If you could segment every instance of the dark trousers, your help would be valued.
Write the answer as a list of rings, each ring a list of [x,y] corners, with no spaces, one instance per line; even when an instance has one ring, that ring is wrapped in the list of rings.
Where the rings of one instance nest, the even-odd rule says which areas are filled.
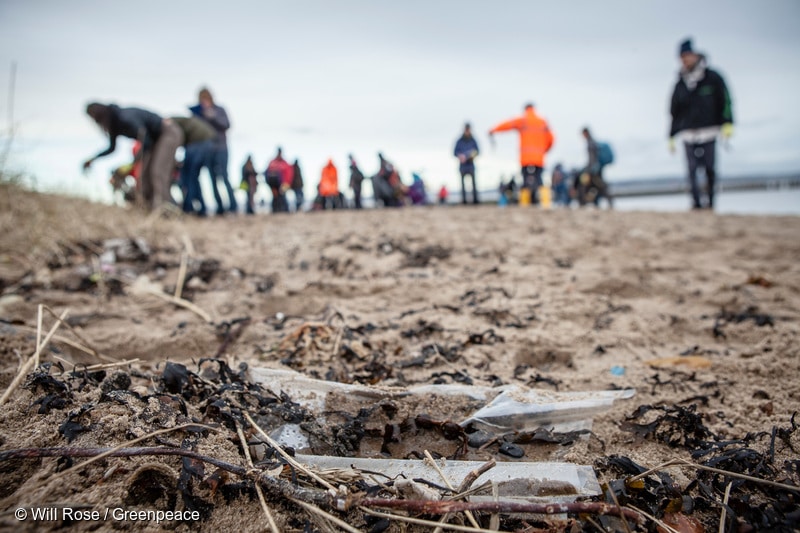
[[[272,203],[271,205],[273,213],[289,212],[288,202],[286,198],[285,193],[280,190],[280,187],[271,187],[272,197]]]
[[[360,184],[358,185],[353,187],[354,203],[354,208],[357,209],[362,209],[361,192],[361,186]]]
[[[531,202],[534,206],[539,204],[538,189],[543,183],[542,177],[543,167],[529,165],[527,166],[522,166],[521,170],[522,178],[522,183],[521,187],[529,189],[531,194]]]
[[[301,212],[303,207],[304,197],[304,193],[302,188],[298,189],[292,189],[294,194],[295,202],[295,212]]]
[[[476,181],[475,174],[474,170],[470,171],[461,171],[461,179],[462,201],[463,205],[468,203],[467,199],[466,186],[465,180],[468,176],[471,180],[472,188],[473,204],[479,204],[478,194],[476,186]]]
[[[224,147],[215,147],[210,161],[209,168],[212,179],[212,187],[217,207],[217,213],[221,215],[225,210],[224,204],[219,191],[219,180],[225,188],[228,199],[228,211],[235,212],[239,209],[228,176],[228,148]]]
[[[705,207],[713,208],[714,192],[716,175],[715,170],[715,149],[716,141],[713,140],[705,143],[684,143],[686,151],[688,167],[688,174],[693,203],[693,207],[697,209]],[[703,204],[697,177],[697,170],[701,167],[705,168],[706,184],[706,191],[708,200],[707,204]]]
[[[199,177],[203,166],[207,166],[209,162],[209,158],[213,156],[213,146],[210,141],[204,141],[190,144],[185,147],[185,155],[180,177],[181,188],[184,194],[182,206],[182,210],[187,213],[197,213],[201,215],[206,215],[206,205],[203,198],[200,186]]]

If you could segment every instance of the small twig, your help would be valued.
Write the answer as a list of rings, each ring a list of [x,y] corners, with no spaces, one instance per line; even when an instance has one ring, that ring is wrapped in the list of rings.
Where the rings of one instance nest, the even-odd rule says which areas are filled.
[[[456,491],[444,473],[433,458],[428,450],[424,450],[424,454],[426,458],[426,462],[435,470],[448,488],[455,493]],[[474,527],[478,528],[480,527],[471,512],[466,511],[465,514]],[[449,520],[450,513],[446,513],[438,523],[442,524]],[[434,530],[434,533],[441,533],[441,525]]]
[[[619,503],[618,499],[613,489],[609,485],[609,492],[614,503],[617,507],[621,507]],[[624,516],[621,517],[623,524],[626,533],[631,533],[631,531],[628,523]]]
[[[185,281],[187,268],[188,258],[188,251],[184,251],[181,256],[181,261],[179,269],[178,276],[175,289],[174,298],[179,299],[181,298],[182,291]]]
[[[58,328],[61,322],[68,314],[68,309],[61,314],[60,320],[55,323],[50,330],[41,343],[37,343],[37,347],[35,352],[29,358],[20,368],[17,374],[0,399],[0,405],[4,404],[10,396],[13,391],[18,387],[20,383],[27,375],[34,363],[39,360],[40,353],[47,345]]]
[[[724,533],[725,529],[725,525],[727,508],[730,494],[732,485],[732,482],[729,482],[727,486],[724,494],[724,498],[722,504],[722,508],[720,521],[719,528],[719,533]]]
[[[800,487],[782,483],[766,480],[747,475],[706,466],[695,463],[684,459],[676,458],[648,470],[629,479],[629,482],[635,481],[668,467],[673,466],[689,467],[716,473],[723,475],[746,480],[795,492],[800,491]]]
[[[163,293],[163,292],[148,287],[140,290],[144,293],[155,296],[175,305],[185,308],[199,316],[208,323],[212,322],[211,316],[202,309],[193,303],[187,300]]]
[[[0,452],[0,462],[12,459],[33,459],[45,457],[117,457],[158,456],[176,456],[187,457],[199,460],[246,479],[251,479],[259,484],[273,495],[307,502],[326,509],[348,510],[353,502],[333,497],[329,492],[317,489],[298,487],[286,481],[257,470],[252,470],[192,451],[179,448],[162,447],[110,448],[80,448],[58,447],[56,448],[32,448],[8,450]],[[51,481],[54,476],[50,476],[45,481]]]
[[[36,343],[37,349],[35,355],[34,368],[38,367],[39,363],[39,353],[38,348],[41,344],[41,336],[43,324],[43,304],[39,304],[38,307],[37,319],[36,338]]]
[[[169,428],[161,429],[125,442],[115,447],[111,448],[107,451],[99,454],[82,463],[75,465],[49,477],[46,481],[51,482],[56,479],[63,477],[69,473],[77,472],[89,465],[101,459],[111,455],[118,450],[132,446],[132,445],[155,436],[161,435],[188,428],[200,428],[218,432],[218,429],[200,424],[192,423],[188,423]]]
[[[117,361],[117,359],[113,357],[105,355],[95,350],[65,337],[58,335],[54,335],[51,340],[52,342],[64,344],[97,358],[111,362],[112,361]],[[23,325],[15,325],[16,328],[28,331],[35,331],[36,328]],[[69,327],[68,322],[63,323]]]
[[[181,238],[185,248],[187,255],[188,253],[191,257],[195,255],[195,250],[193,246],[193,244],[188,234],[183,234]]]
[[[104,355],[100,353],[94,348],[92,347],[90,342],[81,336],[81,334],[68,322],[61,320],[55,312],[49,307],[45,305],[44,309],[50,313],[55,319],[61,321],[63,325],[73,333],[86,347],[81,347],[88,353],[99,359],[105,360],[108,362],[116,362],[120,359],[113,357]]]
[[[639,508],[629,504],[629,507],[637,512],[643,516],[651,520],[666,531],[668,533],[681,533],[661,520],[643,510]],[[605,531],[601,527],[601,531]]]
[[[337,489],[331,484],[311,471],[292,457],[282,449],[280,445],[276,442],[265,432],[260,427],[247,412],[243,412],[244,416],[251,425],[269,445],[279,453],[291,466],[307,475],[319,483],[326,488],[335,491]]]
[[[365,498],[360,501],[361,506],[384,508],[399,509],[418,513],[439,515],[451,512],[476,511],[495,513],[522,513],[545,514],[584,513],[627,517],[638,522],[639,517],[636,512],[603,502],[538,503],[514,501],[488,501],[466,502],[442,500],[417,500],[395,499]]]
[[[371,515],[392,520],[402,521],[408,523],[432,527],[440,526],[446,529],[471,533],[485,533],[486,529],[452,524],[441,524],[437,522],[416,518],[409,517],[390,513],[379,512],[365,507],[360,507],[361,510]]]
[[[100,370],[105,370],[133,364],[141,362],[141,360],[137,358],[129,360],[125,360],[113,363],[99,363],[94,365],[82,366],[81,369],[83,370],[92,372]],[[75,363],[67,360],[58,356],[53,355],[53,358],[73,366],[72,367],[73,372],[79,365]]]
[[[295,503],[306,509],[306,510],[332,522],[341,528],[351,533],[361,533],[361,532],[340,519],[324,511],[318,507],[300,500],[292,499],[293,503]]]
[[[497,513],[492,513],[490,516],[490,520],[489,529],[493,531],[499,531],[500,521],[500,515]],[[491,480],[492,495],[493,501],[498,502],[499,500],[499,489],[498,485],[495,480]]]
[[[270,509],[264,497],[260,484],[256,483],[255,488],[263,511],[267,519],[267,521],[273,533],[281,533],[275,522]],[[237,433],[239,437],[248,466],[252,469],[254,468],[253,462],[249,450],[248,443],[240,424],[237,420],[236,426]]]

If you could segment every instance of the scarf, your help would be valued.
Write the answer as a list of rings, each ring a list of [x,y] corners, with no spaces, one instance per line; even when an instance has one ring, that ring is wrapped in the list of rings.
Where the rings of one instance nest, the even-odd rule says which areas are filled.
[[[694,68],[688,71],[684,69],[681,70],[681,77],[689,90],[692,91],[696,88],[697,84],[705,77],[706,67],[706,58],[701,56]]]

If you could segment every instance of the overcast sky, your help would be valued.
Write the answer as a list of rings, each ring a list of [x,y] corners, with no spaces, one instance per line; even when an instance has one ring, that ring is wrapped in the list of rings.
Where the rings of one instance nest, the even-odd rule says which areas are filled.
[[[493,149],[485,132],[498,122],[520,114],[524,103],[531,100],[553,128],[557,141],[547,160],[548,172],[557,161],[573,168],[587,159],[579,128],[589,124],[597,138],[611,142],[618,161],[606,171],[610,180],[684,174],[684,158],[667,153],[668,100],[678,75],[677,43],[689,35],[724,77],[733,96],[736,132],[729,150],[720,152],[720,170],[726,175],[800,171],[800,108],[796,96],[800,82],[800,4],[797,0],[745,1],[471,1],[372,1],[220,2],[141,0],[136,2],[0,0],[0,124],[7,128],[10,64],[17,63],[14,121],[17,130],[10,163],[34,175],[41,186],[98,196],[106,193],[109,169],[128,159],[127,143],[118,147],[116,155],[97,161],[88,177],[80,173],[81,162],[106,146],[107,141],[83,111],[92,100],[145,107],[165,116],[187,115],[200,87],[207,85],[230,116],[231,179],[238,185],[242,160],[251,152],[259,170],[263,170],[279,144],[289,159],[299,158],[310,190],[329,156],[346,175],[346,155],[352,151],[367,176],[377,171],[377,151],[382,151],[409,181],[411,171],[420,171],[431,187],[458,187],[457,163],[451,151],[465,121],[471,121],[482,152],[477,162],[479,188],[495,188],[500,175],[519,174],[516,133],[498,134]]]

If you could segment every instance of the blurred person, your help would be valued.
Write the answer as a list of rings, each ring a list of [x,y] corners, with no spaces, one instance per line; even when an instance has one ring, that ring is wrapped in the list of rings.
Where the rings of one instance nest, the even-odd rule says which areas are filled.
[[[322,209],[334,209],[341,208],[340,201],[340,197],[338,183],[338,172],[332,160],[330,158],[322,170],[321,177],[318,188],[319,196],[322,202]]]
[[[218,188],[218,182],[221,181],[226,190],[228,201],[227,211],[234,213],[238,211],[238,205],[228,177],[228,162],[227,131],[230,127],[230,121],[225,109],[215,103],[211,92],[206,88],[202,88],[198,95],[198,104],[189,108],[193,115],[206,120],[217,132],[212,156],[208,164],[209,171],[211,175],[213,192],[217,206],[217,215],[223,214],[226,210]]]
[[[349,153],[348,157],[349,161],[350,175],[349,187],[353,190],[354,200],[354,209],[362,209],[361,192],[364,175],[358,167],[353,155]]]
[[[122,108],[114,104],[104,104],[93,102],[87,105],[86,112],[109,137],[109,148],[90,158],[83,163],[84,170],[88,170],[94,161],[115,152],[117,137],[121,136],[140,141],[142,148],[134,160],[134,164],[141,162],[141,187],[144,204],[148,209],[154,209],[165,203],[175,203],[170,194],[176,149],[184,142],[182,129],[172,119],[165,119],[150,111],[135,107]]]
[[[427,194],[424,181],[422,177],[416,173],[412,173],[412,183],[408,188],[408,195],[411,201],[412,205],[427,205]]]
[[[569,206],[571,202],[569,186],[566,173],[561,163],[557,163],[552,173],[551,182],[553,191],[554,201],[555,204],[565,206]]]
[[[295,212],[301,212],[303,208],[304,198],[304,182],[301,169],[299,164],[299,160],[295,159],[292,170],[293,170],[292,179],[290,187],[294,194],[295,206]]]
[[[587,144],[588,161],[584,171],[588,174],[589,183],[584,186],[590,186],[593,190],[591,201],[598,207],[600,198],[606,198],[609,204],[609,208],[613,208],[613,200],[609,192],[607,184],[603,177],[603,171],[604,167],[613,162],[613,153],[609,144],[602,142],[597,142],[593,137],[588,127],[584,127],[581,132]]]
[[[479,154],[478,145],[471,132],[471,127],[469,123],[466,123],[461,137],[457,140],[454,150],[454,156],[458,158],[459,162],[459,169],[461,177],[462,203],[467,204],[467,197],[465,180],[468,175],[471,179],[473,201],[474,205],[479,203],[478,194],[476,183],[474,158]]]
[[[722,76],[717,72],[708,67],[705,55],[694,51],[691,39],[686,39],[679,45],[679,55],[682,66],[671,99],[670,111],[672,119],[671,123],[669,145],[670,152],[675,153],[675,140],[677,136],[683,141],[687,160],[689,181],[694,209],[713,209],[716,176],[715,163],[716,139],[720,135],[726,143],[733,133],[733,118],[731,97]],[[705,168],[707,201],[704,202],[697,181],[697,170],[701,167]]]
[[[439,190],[438,195],[438,201],[440,205],[444,205],[447,203],[447,199],[449,194],[447,187],[443,184]]]
[[[496,126],[489,131],[490,139],[494,142],[493,137],[494,133],[505,131],[515,130],[519,132],[520,161],[523,182],[521,188],[529,190],[531,201],[535,206],[539,203],[538,188],[543,185],[542,174],[545,163],[545,154],[553,147],[554,137],[546,121],[535,112],[533,103],[525,104],[523,115],[501,123]]]
[[[291,183],[293,176],[293,168],[288,162],[283,159],[282,150],[279,146],[275,157],[269,164],[264,174],[266,183],[270,189],[272,194],[272,213],[288,212],[289,210],[285,194]]]
[[[247,192],[248,198],[247,196],[246,214],[251,215],[255,214],[254,198],[257,191],[258,181],[258,174],[253,163],[251,155],[248,155],[246,160],[241,170],[241,175],[242,175],[240,188],[244,188]]]
[[[402,205],[397,193],[396,187],[399,181],[399,176],[391,162],[389,162],[379,151],[378,155],[379,159],[379,170],[377,174],[372,177],[373,188],[376,205],[380,202],[385,207],[396,207]]]
[[[205,121],[196,117],[173,117],[172,119],[181,128],[184,138],[184,160],[181,166],[179,183],[183,192],[182,210],[186,213],[193,213],[202,216],[206,216],[207,210],[200,186],[199,178],[201,170],[213,156],[216,131]]]

